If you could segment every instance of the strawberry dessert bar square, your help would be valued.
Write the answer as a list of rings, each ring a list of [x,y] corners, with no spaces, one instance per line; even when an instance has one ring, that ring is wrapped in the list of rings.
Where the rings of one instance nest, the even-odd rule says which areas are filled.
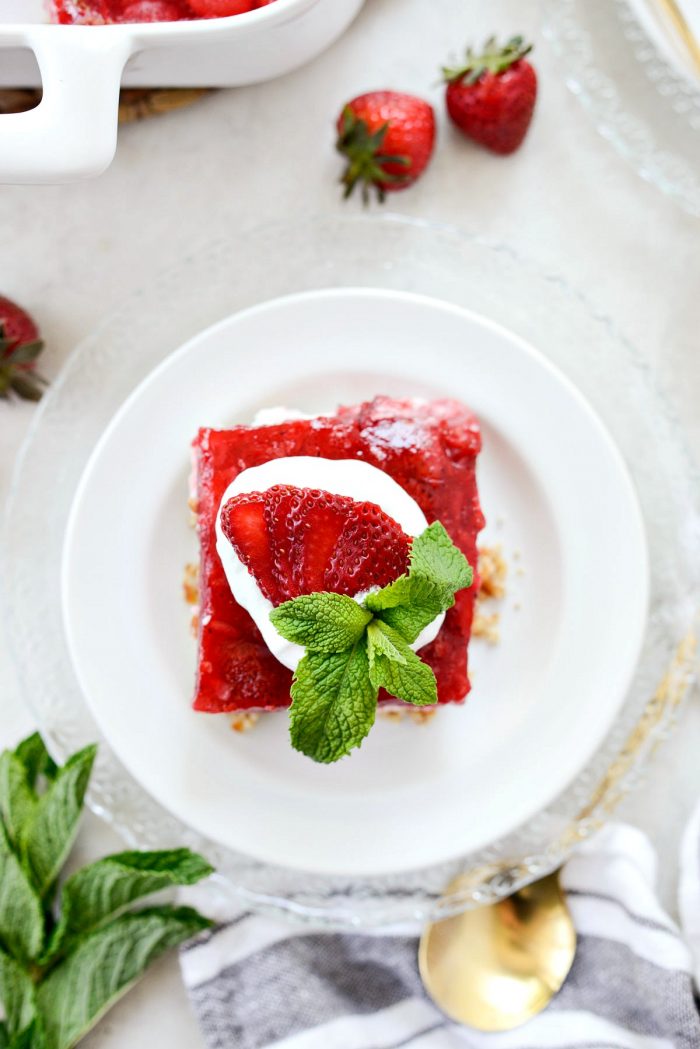
[[[429,524],[439,520],[475,570],[477,565],[477,536],[484,523],[476,486],[476,460],[482,444],[478,422],[465,406],[453,400],[416,401],[377,397],[371,402],[340,408],[332,415],[227,430],[201,429],[194,442],[197,526],[200,544],[198,665],[194,709],[212,713],[287,708],[291,702],[292,671],[273,655],[251,615],[234,597],[217,548],[217,515],[226,490],[244,471],[290,457],[361,461],[389,476],[413,499]],[[253,523],[257,512],[266,536],[270,583],[260,587],[274,606],[300,593],[321,590],[353,594],[345,568],[319,562],[331,548],[328,530],[333,530],[332,542],[354,543],[351,574],[359,573],[355,591],[363,590],[361,567],[380,525],[372,520],[359,532],[357,523],[340,537],[338,498],[316,485],[303,496],[315,515],[306,519],[305,562],[299,567],[300,554],[285,531],[294,490],[278,487],[263,496],[248,498],[246,512]],[[439,703],[462,702],[468,693],[467,652],[478,584],[459,592],[435,638],[419,652],[436,676]],[[384,586],[402,573],[408,560],[398,537],[388,536],[369,581]],[[380,692],[380,702],[397,702]],[[312,578],[324,584],[304,588]],[[307,560],[315,558],[312,574]],[[387,519],[375,505],[376,516]]]

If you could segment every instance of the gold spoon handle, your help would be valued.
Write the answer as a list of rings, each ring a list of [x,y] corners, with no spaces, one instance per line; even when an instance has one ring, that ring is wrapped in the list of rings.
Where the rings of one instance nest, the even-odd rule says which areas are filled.
[[[672,27],[676,37],[680,42],[691,61],[696,72],[700,75],[700,44],[696,38],[677,0],[656,0],[657,5],[661,9],[666,20]]]

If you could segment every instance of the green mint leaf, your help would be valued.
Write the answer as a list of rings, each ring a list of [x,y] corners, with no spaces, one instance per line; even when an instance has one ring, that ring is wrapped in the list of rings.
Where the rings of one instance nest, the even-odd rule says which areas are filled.
[[[0,948],[0,1002],[4,1010],[7,1039],[9,1043],[30,1025],[35,1015],[35,995],[34,986],[30,977],[24,967]]]
[[[382,656],[391,661],[405,666],[407,662],[405,655],[399,649],[383,628],[383,624],[375,619],[367,629],[367,638],[370,678],[376,657]]]
[[[58,770],[55,763],[49,754],[39,733],[34,733],[19,744],[15,751],[16,756],[26,768],[29,783],[32,788],[36,787],[38,778],[42,776],[49,781],[54,779]]]
[[[19,860],[12,849],[4,827],[0,823],[0,941],[14,957],[23,962],[34,960],[42,949],[44,937],[44,921],[41,902]]]
[[[416,641],[422,631],[433,622],[436,617],[454,605],[454,595],[450,588],[436,583],[424,576],[412,575],[402,577],[379,592],[368,596],[366,606],[380,619],[399,632],[405,640],[411,644]]]
[[[277,631],[287,640],[313,651],[329,654],[341,652],[350,649],[362,636],[372,616],[349,596],[331,593],[314,593],[288,601],[274,609],[270,614],[270,618]]]
[[[96,747],[92,745],[73,755],[61,769],[47,791],[40,798],[32,818],[22,833],[22,854],[24,863],[31,875],[35,888],[42,897],[52,886],[71,849],[77,830],[85,793],[96,754]]]
[[[377,623],[391,646],[405,658],[403,663],[388,657],[375,646],[370,667],[370,675],[373,686],[377,689],[384,688],[389,694],[402,701],[416,705],[433,705],[437,703],[437,689],[436,680],[432,669],[419,658],[400,634],[384,623]]]
[[[392,609],[378,614],[379,619],[397,631],[407,643],[412,644],[416,641],[424,629],[432,623],[437,614],[432,607],[425,607],[407,606],[409,607]]]
[[[27,770],[16,754],[5,750],[0,756],[0,814],[9,838],[14,846],[18,847],[22,831],[33,815],[37,800],[29,780]]]
[[[6,1049],[45,1049],[45,1043],[41,1026],[39,1019],[37,1017],[25,1028],[11,1039],[6,1045]]]
[[[454,592],[472,584],[473,572],[463,554],[452,542],[443,526],[437,521],[412,541],[410,571],[379,591],[368,595],[364,606],[377,617],[397,631],[410,644],[416,641],[422,631],[439,615],[454,606]]]
[[[407,575],[402,575],[391,583],[376,592],[370,592],[364,600],[364,605],[371,613],[376,614],[387,609],[407,604],[410,600],[411,582]]]
[[[290,733],[293,747],[319,763],[333,763],[361,744],[375,722],[377,690],[370,681],[367,643],[364,637],[351,648],[344,652],[332,654],[309,653],[300,662],[295,674],[291,692],[293,701],[290,711]]]
[[[187,849],[152,852],[125,852],[107,857],[84,867],[67,879],[62,889],[59,903],[60,917],[41,963],[45,964],[70,949],[76,939],[92,932],[122,912],[128,905],[148,895],[170,887],[195,884],[213,872],[213,868],[200,856]]]
[[[37,1001],[44,1024],[46,1049],[71,1049],[94,1025],[118,998],[122,996],[143,973],[151,962],[165,951],[207,928],[213,924],[191,909],[162,906],[125,914],[85,938],[68,957],[49,973],[37,990]]]
[[[437,520],[419,536],[413,540],[410,556],[410,573],[427,577],[438,585],[449,587],[453,593],[464,588],[471,586],[473,581],[473,571],[464,555],[453,543],[443,525]]]

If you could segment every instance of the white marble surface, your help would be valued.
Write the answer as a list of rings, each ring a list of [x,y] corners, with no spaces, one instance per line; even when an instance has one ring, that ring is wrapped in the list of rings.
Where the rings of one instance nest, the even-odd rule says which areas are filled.
[[[24,303],[39,319],[49,344],[43,367],[54,376],[74,344],[130,291],[200,241],[235,228],[253,214],[269,219],[299,210],[331,213],[341,208],[337,186],[338,161],[332,149],[332,119],[343,100],[364,89],[389,86],[420,92],[439,102],[435,68],[468,37],[521,30],[535,35],[542,90],[535,122],[524,148],[509,160],[489,156],[454,135],[441,115],[439,149],[430,171],[416,188],[391,200],[396,211],[455,223],[514,245],[521,252],[580,288],[641,347],[672,396],[696,455],[700,457],[700,356],[697,345],[697,289],[700,284],[699,226],[633,174],[595,132],[563,84],[545,43],[538,38],[538,5],[517,0],[439,0],[368,0],[366,9],[344,39],[312,65],[275,83],[212,95],[191,109],[122,130],[117,160],[102,178],[87,184],[50,188],[0,187],[0,290]],[[660,753],[644,787],[625,806],[623,815],[650,833],[660,853],[663,898],[673,911],[677,854],[681,828],[700,792],[700,708],[693,698],[674,737]],[[175,959],[161,962],[85,1042],[91,1048],[195,1049],[201,1042],[179,983]],[[4,642],[0,635],[0,745],[12,742],[30,729]],[[0,406],[0,499],[4,499],[15,453],[32,418],[31,405]],[[85,821],[79,848],[86,858],[119,846],[116,838],[93,817]]]

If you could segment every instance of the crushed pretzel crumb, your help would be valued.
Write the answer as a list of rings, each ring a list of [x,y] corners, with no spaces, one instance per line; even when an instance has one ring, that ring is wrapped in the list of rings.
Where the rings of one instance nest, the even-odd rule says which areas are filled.
[[[394,708],[384,708],[380,706],[377,713],[384,719],[390,721],[398,722],[403,720],[406,711]]]
[[[493,645],[498,644],[500,640],[499,628],[500,612],[486,613],[482,610],[485,602],[503,598],[506,593],[505,581],[507,574],[507,564],[502,553],[502,549],[499,545],[494,547],[484,546],[479,551],[479,565],[480,587],[477,596],[472,632],[473,636]]]
[[[424,708],[415,708],[407,706],[402,708],[380,706],[378,709],[379,716],[388,721],[399,722],[408,717],[416,724],[423,724],[429,722],[435,714],[437,709],[436,707]]]
[[[411,709],[408,713],[412,721],[417,724],[425,724],[431,721],[437,712],[437,706],[432,706],[428,708],[417,708]]]
[[[196,605],[199,600],[199,592],[198,579],[199,573],[198,566],[192,562],[185,565],[183,581],[183,589],[185,601],[191,605]]]
[[[506,595],[505,582],[507,574],[507,564],[502,553],[502,549],[499,545],[493,547],[483,546],[479,551],[479,565],[480,587],[479,596],[486,599],[490,598],[499,599]]]
[[[480,638],[490,644],[494,645],[498,644],[500,640],[499,625],[500,617],[499,613],[485,614],[477,610],[474,617],[472,631],[474,636]]]
[[[231,728],[234,732],[241,733],[247,732],[253,728],[259,720],[260,716],[259,712],[243,711],[232,715],[230,723]]]

